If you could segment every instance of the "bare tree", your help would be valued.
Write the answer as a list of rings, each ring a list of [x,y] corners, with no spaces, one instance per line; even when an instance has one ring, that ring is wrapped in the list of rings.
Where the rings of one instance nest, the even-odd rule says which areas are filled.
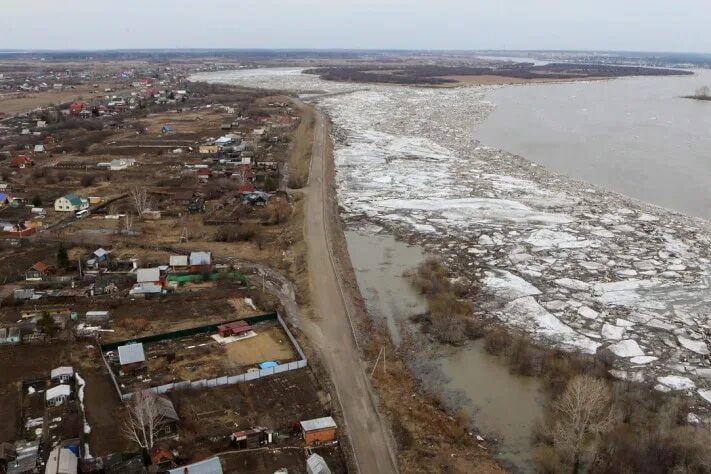
[[[577,473],[583,463],[587,462],[594,454],[601,435],[610,431],[614,428],[617,418],[612,406],[610,392],[605,382],[589,375],[579,375],[572,379],[568,384],[565,391],[554,404],[554,409],[558,417],[553,434],[554,444],[561,457],[572,464],[572,472]]]
[[[695,91],[695,96],[701,98],[706,98],[711,96],[711,89],[706,85],[699,88]]]
[[[145,187],[140,187],[136,186],[131,189],[131,197],[136,211],[139,218],[143,218],[143,214],[148,208],[148,195],[147,191]]]
[[[125,438],[136,443],[142,448],[149,450],[152,448],[157,440],[156,437],[167,423],[167,421],[161,413],[157,401],[157,396],[151,392],[136,392],[133,395],[127,407],[127,412],[121,428],[123,434]]]

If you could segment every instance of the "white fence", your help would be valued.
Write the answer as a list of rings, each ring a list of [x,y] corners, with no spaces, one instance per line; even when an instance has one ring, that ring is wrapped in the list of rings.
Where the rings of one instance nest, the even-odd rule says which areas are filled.
[[[191,381],[184,381],[171,383],[158,386],[143,390],[143,392],[152,392],[156,394],[162,394],[171,391],[192,388],[196,389],[211,388],[220,386],[237,384],[258,379],[264,377],[299,369],[307,367],[308,363],[305,355],[298,343],[284,322],[280,315],[277,314],[277,318],[283,330],[284,330],[297,353],[300,359],[295,361],[268,368],[252,370],[242,374],[231,376],[224,376],[211,379],[203,379]],[[120,396],[121,400],[130,400],[134,393],[123,393],[119,390],[119,386],[113,372],[109,367],[109,371]],[[108,368],[108,364],[104,358],[105,363]]]

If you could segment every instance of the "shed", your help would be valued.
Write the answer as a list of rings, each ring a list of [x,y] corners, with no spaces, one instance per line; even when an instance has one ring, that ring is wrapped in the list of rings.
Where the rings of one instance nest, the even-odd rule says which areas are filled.
[[[210,265],[211,261],[211,256],[210,252],[203,252],[197,251],[199,252],[191,252],[189,257],[189,261],[190,265]]]
[[[223,472],[219,457],[215,457],[209,458],[199,462],[176,468],[167,472],[170,474],[183,474],[187,473],[192,474],[223,474]]]
[[[121,366],[140,363],[145,362],[145,355],[143,345],[142,343],[136,343],[132,344],[129,344],[118,347],[119,359]]]
[[[301,421],[300,424],[304,441],[309,444],[334,441],[336,438],[336,430],[337,426],[332,417],[324,417],[316,419]]]
[[[67,366],[61,366],[51,370],[50,375],[50,379],[54,382],[61,382],[61,383],[69,381],[74,375],[74,371],[73,367]]]
[[[66,384],[62,384],[52,387],[45,392],[46,396],[46,401],[48,405],[55,406],[60,405],[70,397],[71,393],[71,387]]]
[[[236,321],[221,325],[220,324],[217,328],[219,335],[223,337],[228,337],[232,335],[239,334],[246,332],[251,330],[251,326],[247,322],[243,321]]]
[[[93,254],[98,261],[103,261],[107,259],[110,252],[102,248],[100,248],[93,252]]]
[[[88,311],[85,316],[87,322],[107,322],[110,318],[110,311]]]
[[[138,283],[155,283],[160,281],[160,268],[147,268],[145,269],[138,269],[136,273]]]
[[[172,255],[171,257],[170,255],[169,265],[174,268],[179,267],[187,267],[188,265],[188,256],[184,255]]]
[[[240,449],[246,449],[257,448],[263,441],[267,441],[268,437],[264,428],[255,428],[231,433],[230,439],[235,446]]]

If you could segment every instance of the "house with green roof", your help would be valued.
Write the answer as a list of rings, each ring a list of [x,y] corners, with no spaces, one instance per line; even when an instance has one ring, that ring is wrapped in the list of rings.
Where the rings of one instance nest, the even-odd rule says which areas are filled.
[[[80,197],[73,193],[70,193],[55,200],[54,205],[55,210],[61,212],[74,212],[90,208],[88,200]]]

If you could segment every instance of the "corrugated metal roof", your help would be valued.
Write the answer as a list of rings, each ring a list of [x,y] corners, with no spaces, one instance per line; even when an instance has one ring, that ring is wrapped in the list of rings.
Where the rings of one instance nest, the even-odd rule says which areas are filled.
[[[335,422],[332,417],[324,417],[315,419],[302,421],[299,423],[304,431],[312,431],[330,428],[336,428],[337,426]]]
[[[170,470],[168,474],[183,474],[187,471],[190,474],[223,474],[223,472],[219,457],[213,457],[202,461]]]
[[[119,359],[121,365],[123,365],[145,361],[145,357],[143,345],[142,343],[137,343],[133,344],[130,344],[118,347]]]

